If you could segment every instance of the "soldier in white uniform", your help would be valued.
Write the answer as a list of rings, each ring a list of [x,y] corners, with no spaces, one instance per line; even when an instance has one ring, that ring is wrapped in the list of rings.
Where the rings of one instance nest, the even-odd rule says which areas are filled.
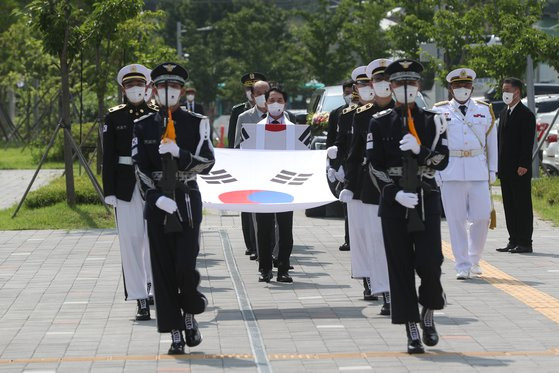
[[[473,89],[473,82],[476,76],[473,70],[466,68],[452,70],[446,77],[449,84],[449,90],[453,98],[449,101],[445,101],[435,104],[434,109],[443,115],[448,125],[447,131],[449,154],[449,165],[439,173],[442,199],[450,234],[451,243],[455,259],[456,279],[463,280],[482,274],[479,264],[489,228],[491,209],[490,185],[495,181],[497,166],[497,132],[494,126],[494,115],[491,105],[484,102],[470,99]]]

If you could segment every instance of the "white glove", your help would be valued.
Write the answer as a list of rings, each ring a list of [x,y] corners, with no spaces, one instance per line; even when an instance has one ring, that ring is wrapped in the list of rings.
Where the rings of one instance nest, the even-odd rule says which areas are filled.
[[[336,170],[333,168],[328,168],[327,173],[328,180],[332,183],[335,182],[336,178]]]
[[[165,196],[162,196],[157,199],[156,203],[155,203],[157,207],[166,212],[170,214],[173,214],[177,209],[177,205],[175,201]]]
[[[107,205],[112,205],[110,206],[116,207],[117,203],[117,199],[116,196],[112,195],[111,195],[104,197],[104,200]]]
[[[159,147],[159,152],[160,154],[171,153],[172,157],[179,158],[179,155],[180,149],[177,144],[173,141],[169,141],[165,142],[162,141]]]
[[[339,197],[339,201],[346,203],[350,202],[353,198],[354,194],[353,192],[347,189],[344,189],[340,192]]]
[[[489,179],[489,183],[492,184],[494,184],[496,180],[496,172],[490,171]]]
[[[337,154],[338,150],[337,146],[332,146],[327,149],[327,157],[332,160],[337,158]]]
[[[410,209],[415,207],[418,203],[418,197],[416,193],[407,193],[402,190],[396,193],[395,200],[403,206]]]
[[[405,151],[411,150],[415,155],[419,154],[420,150],[420,146],[414,136],[408,133],[404,136],[400,142],[400,150]]]
[[[335,178],[340,182],[344,182],[345,178],[345,173],[343,167],[344,166],[340,166],[338,170],[335,174]]]

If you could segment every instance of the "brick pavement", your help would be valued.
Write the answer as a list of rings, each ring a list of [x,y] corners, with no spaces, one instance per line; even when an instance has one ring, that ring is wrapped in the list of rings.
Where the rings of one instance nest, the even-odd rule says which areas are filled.
[[[350,268],[349,253],[336,250],[343,237],[343,221],[335,219],[309,219],[302,212],[295,213],[293,265],[294,284],[257,283],[257,265],[245,257],[239,216],[207,211],[203,225],[199,268],[203,276],[202,287],[210,302],[208,311],[198,318],[204,338],[203,343],[180,359],[165,355],[171,337],[156,333],[155,321],[134,322],[135,303],[124,301],[118,242],[114,230],[46,231],[0,231],[0,372],[217,372],[222,371],[257,372],[255,358],[260,357],[260,372],[341,372],[492,371],[523,372],[530,370],[557,372],[559,320],[551,319],[483,279],[456,281],[452,262],[445,259],[443,281],[449,303],[446,309],[435,314],[442,341],[423,356],[405,355],[405,333],[402,326],[391,325],[387,318],[379,315],[380,302],[362,301],[360,282],[349,278]],[[498,204],[499,228],[490,232],[485,253],[485,261],[521,282],[489,277],[494,284],[505,283],[513,294],[521,296],[531,289],[542,291],[555,299],[559,298],[559,254],[555,253],[559,230],[540,220],[536,224],[533,256],[494,252],[506,239],[502,210]],[[240,306],[243,290],[248,294],[249,310]],[[448,242],[448,230],[443,224],[443,237]],[[541,310],[556,303],[539,304]]]

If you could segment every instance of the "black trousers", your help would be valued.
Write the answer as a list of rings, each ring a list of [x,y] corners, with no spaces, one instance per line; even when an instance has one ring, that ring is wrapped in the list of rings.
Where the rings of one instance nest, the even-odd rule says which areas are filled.
[[[395,218],[381,218],[389,274],[391,303],[391,316],[393,324],[403,324],[407,322],[420,322],[420,317],[418,307],[418,302],[425,307],[434,310],[442,309],[445,304],[445,295],[440,281],[443,258],[441,246],[440,215],[430,215],[426,217],[424,232],[408,233],[406,220]],[[418,291],[416,291],[415,278],[416,272],[421,281]]]
[[[512,245],[532,246],[533,223],[533,214],[531,192],[531,175],[527,174],[526,176],[515,178],[504,178],[500,179],[505,216],[507,229],[509,234],[509,243]]]
[[[185,330],[184,313],[198,314],[203,312],[205,307],[203,295],[197,291],[197,287],[200,281],[200,275],[196,269],[196,261],[199,251],[199,244],[200,226],[202,218],[202,205],[199,191],[190,191],[193,220],[192,228],[186,218],[187,214],[184,199],[181,201],[177,200],[183,221],[183,232],[165,234],[163,222],[166,213],[156,207],[147,208],[146,215],[153,279],[153,285],[157,318],[158,332],[169,332],[173,329]]]
[[[343,203],[344,221],[344,227],[345,231],[344,242],[348,245],[350,245],[349,236],[349,226],[348,222],[347,205],[346,203]]]
[[[293,220],[293,211],[279,213],[256,213],[257,229],[257,234],[259,253],[259,268],[260,272],[267,272],[272,270],[272,255],[275,239],[275,224],[277,223],[279,231],[279,236],[278,269],[278,273],[284,273],[288,272],[290,264],[289,260],[293,246],[293,234],[292,230]]]
[[[247,250],[252,251],[250,252],[257,253],[255,226],[254,228],[252,213],[241,212],[241,219],[243,236]]]

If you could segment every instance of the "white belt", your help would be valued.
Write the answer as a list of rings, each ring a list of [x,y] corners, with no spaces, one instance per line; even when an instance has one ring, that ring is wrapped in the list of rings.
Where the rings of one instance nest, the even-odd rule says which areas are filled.
[[[118,163],[124,165],[133,165],[132,158],[133,157],[127,156],[119,156]]]
[[[483,149],[474,149],[472,150],[450,150],[449,152],[449,156],[454,157],[472,157],[477,156],[483,154]]]

